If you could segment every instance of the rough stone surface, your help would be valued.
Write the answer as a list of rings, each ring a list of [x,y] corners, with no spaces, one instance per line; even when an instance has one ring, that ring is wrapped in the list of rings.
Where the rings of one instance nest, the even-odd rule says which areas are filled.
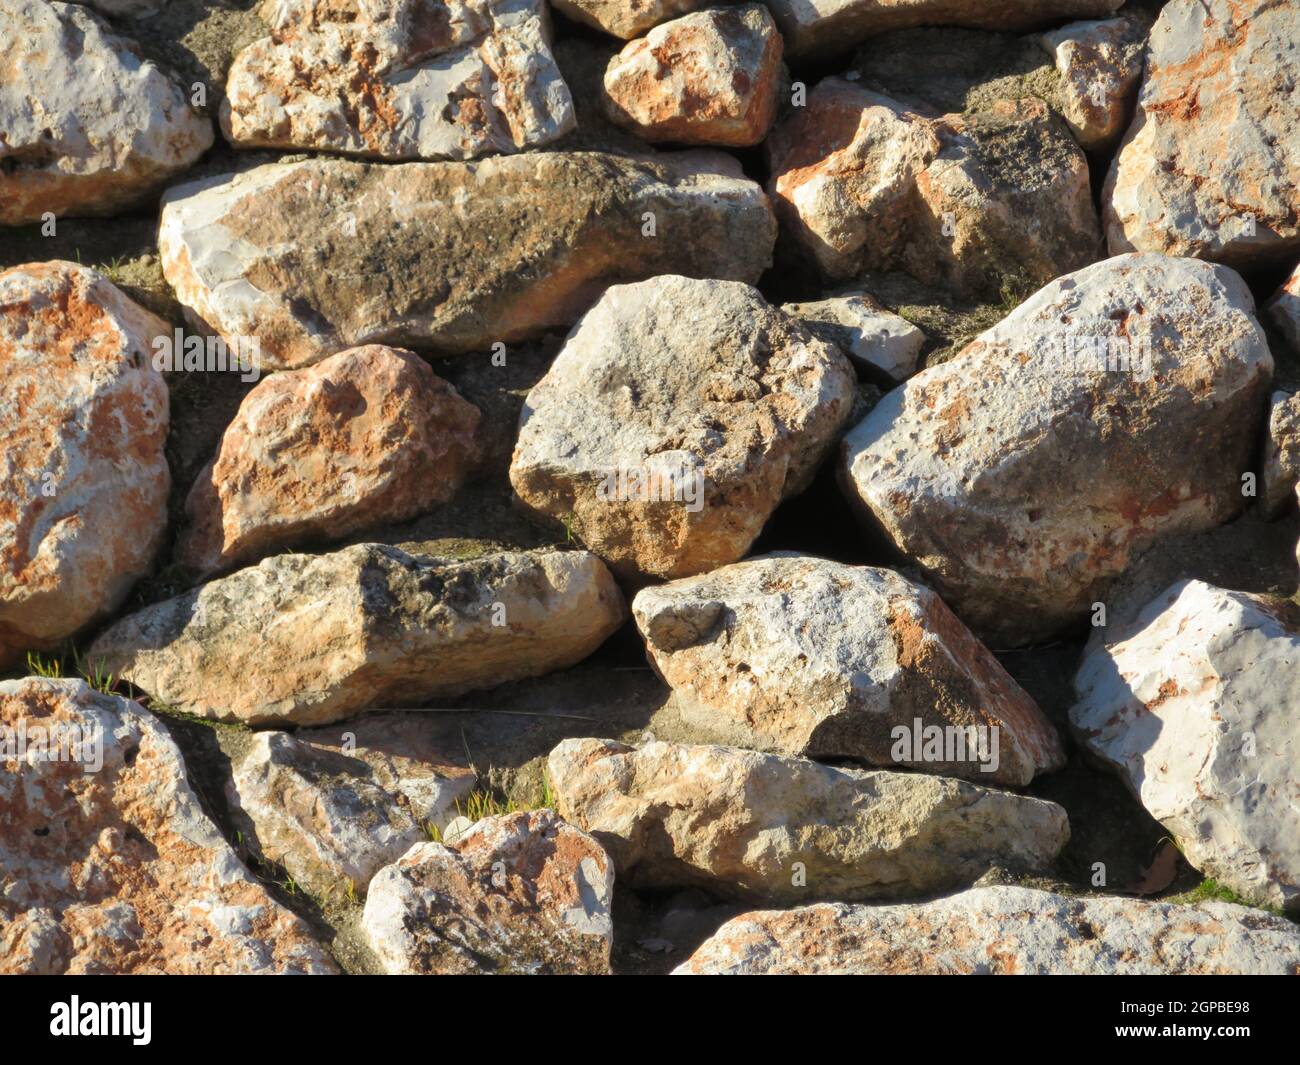
[[[1148,811],[1170,831],[1190,865],[1250,900],[1300,911],[1300,777],[1295,770],[1300,730],[1295,711],[1300,695],[1300,614],[1293,604],[1218,588],[1200,581],[1182,581],[1158,597],[1130,623],[1098,631],[1090,643],[1074,683],[1079,701],[1070,709],[1071,722],[1086,748],[1116,770]]]
[[[1297,484],[1300,480],[1300,395],[1275,392],[1270,401],[1267,437],[1265,441],[1261,493],[1265,515],[1271,518],[1279,516],[1295,499]]]
[[[226,338],[257,336],[267,369],[296,368],[363,343],[390,343],[453,352],[484,351],[572,323],[611,284],[671,272],[755,282],[770,263],[776,225],[766,198],[733,159],[709,151],[637,159],[596,153],[532,153],[465,163],[372,164],[324,159],[262,166],[237,176],[171,189],[162,212],[159,245],[165,275],[186,308]]]
[[[621,882],[656,890],[694,885],[741,899],[792,901],[908,897],[972,882],[994,864],[1034,871],[1048,866],[1070,836],[1065,811],[1053,803],[984,788],[951,778],[838,768],[735,748],[650,742],[637,749],[608,740],[565,739],[548,758],[548,774],[563,817],[599,838],[613,857]]]
[[[611,912],[615,867],[595,839],[560,820],[550,809],[486,818],[476,823],[450,847],[435,843],[418,844],[396,863],[381,870],[372,881],[362,920],[362,934],[388,974],[536,974],[591,975],[607,973],[613,936]]]
[[[1109,175],[1103,196],[1108,242],[1112,254],[1135,250],[1211,259],[1241,268],[1293,262],[1300,247],[1300,140],[1294,134],[1294,117],[1300,109],[1300,55],[1294,45],[1300,37],[1300,6],[1268,0],[1170,0],[1152,28],[1145,76],[1138,99],[1137,113]]]
[[[429,698],[452,696],[567,667],[588,656],[627,616],[622,596],[605,566],[590,553],[565,551],[513,552],[460,561],[409,555],[397,548],[361,543],[324,556],[280,555],[124,618],[99,636],[90,657],[168,706],[205,717],[256,724],[318,724],[345,718],[371,706],[412,705]]]
[[[1062,78],[1059,95],[1063,118],[1082,147],[1092,151],[1103,151],[1112,146],[1124,132],[1143,69],[1144,40],[1139,27],[1127,19],[1118,19],[1071,23],[1040,37],[1041,44],[1052,57]]]
[[[922,26],[949,25],[980,29],[1022,31],[1067,20],[1105,16],[1119,8],[1124,0],[766,0],[783,32],[788,49],[801,58],[818,57],[841,53],[865,38],[891,30]]]
[[[56,261],[19,267],[0,273],[0,541],[0,669],[24,650],[46,650],[117,607],[150,565],[165,533],[170,476],[164,453],[169,421],[168,391],[162,377],[149,363],[153,337],[170,334],[170,327],[132,302],[101,275],[70,263]]]
[[[885,309],[866,292],[851,292],[809,302],[782,305],[781,309],[801,321],[815,336],[834,344],[860,369],[875,378],[894,383],[903,381],[916,371],[919,357],[927,338],[924,332],[906,319]]]
[[[479,411],[412,353],[375,345],[343,352],[307,369],[274,375],[260,382],[244,399],[213,460],[198,476],[185,503],[189,525],[178,550],[184,564],[205,573],[288,546],[320,539],[339,539],[354,531],[408,519],[453,497],[467,475],[474,457]]]
[[[995,648],[1041,640],[1084,617],[1133,556],[1161,537],[1210,529],[1234,516],[1243,506],[1241,474],[1250,469],[1273,364],[1248,290],[1238,275],[1223,266],[1155,255],[1128,255],[1100,263],[1049,284],[948,362],[927,369],[890,394],[844,439],[844,486],[869,524],[922,566],[947,603]]]
[[[238,146],[321,149],[390,160],[462,159],[541,146],[567,133],[575,125],[572,98],[550,51],[549,15],[544,0],[264,0],[259,12],[273,33],[240,52],[231,69],[221,116],[225,136]]]
[[[716,8],[684,16],[654,28],[649,34],[631,42],[611,61],[605,73],[603,102],[611,119],[650,141],[745,147],[761,143],[775,117],[781,73],[782,39],[767,9],[758,3],[736,7]]]
[[[365,890],[374,873],[400,858],[414,845],[426,840],[429,827],[443,829],[455,815],[455,804],[475,787],[474,772],[442,760],[430,761],[422,751],[394,752],[366,748],[368,736],[391,737],[391,727],[375,728],[375,722],[364,721],[345,729],[305,730],[293,735],[272,730],[255,734],[233,764],[226,792],[233,818],[260,859],[282,866],[295,882],[319,897],[336,900]]]
[[[183,89],[153,63],[141,60],[137,47],[86,7],[43,0],[0,0],[0,73],[0,226],[41,221],[43,216],[119,214],[154,193],[168,177],[190,166],[213,142],[212,124],[192,111]]]
[[[794,109],[767,140],[771,172],[770,191],[784,227],[807,258],[830,280],[848,281],[867,271],[900,270],[961,295],[998,296],[1007,284],[1041,284],[1097,259],[1101,243],[1100,225],[1092,202],[1086,157],[1042,99],[997,100],[985,111],[926,118],[891,98],[838,78],[827,78],[809,92],[805,106]]]
[[[1300,974],[1300,932],[1290,921],[1221,901],[1188,906],[1112,897],[1067,897],[1007,885],[975,889],[933,902],[872,907],[828,904],[746,914],[727,922],[674,975],[739,974],[871,974],[904,975],[986,974],[1171,975]]]
[[[553,0],[552,5],[555,10],[576,21],[626,40],[643,35],[653,27],[665,21],[710,5],[710,0]]]
[[[1265,309],[1266,313],[1292,354],[1300,358],[1300,265],[1298,265],[1279,289],[1267,303]]]
[[[700,576],[642,590],[633,601],[633,613],[655,667],[700,727],[717,729],[716,738],[775,752],[821,758],[859,758],[877,765],[901,764],[928,772],[969,778],[984,783],[1018,786],[1065,763],[1060,738],[1037,706],[933,592],[886,569],[850,566],[809,556],[781,554],[741,562]],[[977,726],[989,742],[981,751],[974,743],[936,755],[913,742],[896,750],[896,727],[913,734],[918,720],[922,728]]]
[[[678,577],[701,572],[742,558],[779,502],[805,488],[853,409],[854,379],[847,359],[743,283],[663,276],[638,284],[612,287],[574,329],[546,376],[532,389],[524,406],[510,476],[515,492],[531,511],[560,521],[621,574]]]
[[[155,718],[134,702],[96,692],[79,680],[26,679],[0,682],[0,803],[6,828],[0,835],[0,973],[97,974],[329,973],[335,967],[299,918],[278,904],[249,873],[200,807],[178,748]],[[36,731],[43,730],[49,746],[37,749]]]

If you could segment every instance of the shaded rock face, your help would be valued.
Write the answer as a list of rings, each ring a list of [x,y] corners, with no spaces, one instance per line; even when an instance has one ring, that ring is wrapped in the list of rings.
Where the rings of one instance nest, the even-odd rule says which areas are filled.
[[[335,967],[300,919],[279,905],[249,873],[203,811],[190,785],[181,755],[163,727],[137,703],[95,692],[81,681],[29,678],[0,682],[0,767],[0,806],[5,812],[5,832],[0,835],[0,973],[81,974],[210,974],[329,973]],[[38,729],[45,740],[38,754]]]
[[[610,63],[605,72],[603,103],[611,119],[649,141],[745,147],[761,143],[775,117],[781,73],[782,39],[767,9],[758,3],[699,12],[662,24],[626,46]]]
[[[767,0],[784,36],[789,51],[800,58],[822,58],[840,53],[865,38],[891,30],[920,26],[952,25],[976,29],[1022,31],[1073,18],[1089,18],[1112,14],[1124,0]]]
[[[1281,335],[1292,354],[1300,356],[1300,265],[1298,265],[1279,289],[1267,303],[1265,310],[1270,320]]]
[[[816,336],[836,346],[866,375],[883,382],[899,383],[914,373],[927,338],[924,332],[906,319],[883,308],[875,299],[865,292],[850,292],[815,301],[783,305],[781,309],[799,320]]]
[[[99,636],[90,651],[91,658],[166,705],[205,717],[256,724],[319,724],[346,718],[370,706],[417,704],[429,698],[452,696],[571,666],[591,653],[623,622],[627,610],[614,580],[598,558],[585,552],[553,551],[504,553],[461,562],[413,555],[377,544],[361,544],[321,556],[283,554],[122,619]]]
[[[709,0],[555,0],[552,4],[555,10],[573,20],[626,40],[640,36],[664,21],[709,6]]]
[[[973,881],[995,864],[1035,870],[1048,866],[1070,836],[1065,811],[1052,803],[983,788],[949,778],[837,768],[730,747],[647,743],[638,750],[606,739],[563,740],[546,763],[561,815],[594,835],[610,850],[621,880],[649,890],[698,886],[732,897],[790,902],[818,899],[894,898],[922,894]]]
[[[0,24],[6,29],[0,47],[0,132],[0,226],[39,222],[47,212],[55,216],[112,214],[130,208],[158,191],[165,179],[191,166],[214,141],[210,122],[194,113],[182,88],[152,62],[141,60],[138,47],[85,7],[42,0],[0,0]]]
[[[361,343],[390,343],[453,352],[484,351],[573,323],[610,284],[671,272],[754,282],[770,263],[776,224],[760,187],[742,176],[738,162],[716,153],[685,153],[640,160],[595,153],[533,153],[468,163],[412,163],[390,166],[323,159],[263,166],[236,176],[171,189],[163,207],[158,241],[165,275],[188,310],[227,339],[256,335],[266,369],[297,368]]]
[[[1126,18],[1072,23],[1040,37],[1041,45],[1052,56],[1061,75],[1060,97],[1063,117],[1080,145],[1089,151],[1103,151],[1112,146],[1124,132],[1143,68],[1144,37],[1139,26]]]
[[[170,475],[164,453],[169,417],[169,398],[163,378],[150,364],[153,338],[170,333],[170,327],[125,297],[99,273],[58,261],[17,267],[0,273],[0,542],[0,669],[24,650],[45,650],[119,606],[136,580],[147,572],[165,532]]]
[[[813,557],[783,554],[748,560],[705,575],[642,590],[633,601],[633,614],[656,670],[676,692],[692,722],[721,739],[731,735],[758,749],[823,758],[859,758],[877,765],[901,764],[930,773],[958,776],[984,783],[1018,786],[1064,764],[1064,752],[1055,730],[1036,705],[933,592],[888,570],[844,565]],[[936,729],[953,742],[936,746],[923,743],[927,729]]]
[[[1164,975],[1300,975],[1300,932],[1290,921],[1221,901],[1188,906],[1112,897],[1068,897],[1017,887],[990,887],[970,890],[935,902],[868,907],[831,904],[745,914],[726,923],[674,974],[878,974],[901,975],[987,974]]]
[[[958,615],[997,647],[1039,641],[1083,618],[1135,554],[1164,536],[1213,528],[1242,509],[1241,475],[1250,469],[1273,364],[1248,290],[1235,272],[1220,266],[1151,254],[1114,258],[1052,282],[947,363],[927,369],[887,396],[844,440],[843,485],[867,522],[920,564]]]
[[[1300,108],[1300,61],[1294,43],[1300,36],[1300,7],[1266,0],[1170,0],[1152,28],[1146,70],[1133,123],[1108,176],[1103,201],[1110,252],[1139,250],[1209,259],[1241,268],[1292,262],[1300,248],[1300,143],[1294,135],[1294,116]]]
[[[543,146],[574,127],[573,101],[549,48],[549,15],[541,0],[266,0],[258,11],[273,33],[242,51],[231,68],[222,115],[223,132],[236,146],[320,149],[391,160],[462,159]]]
[[[1270,400],[1267,433],[1264,450],[1261,502],[1267,517],[1278,517],[1292,504],[1300,477],[1300,395],[1275,392]]]
[[[402,859],[380,871],[372,881],[361,924],[363,937],[388,974],[471,974],[594,975],[608,973],[613,931],[611,912],[615,869],[602,847],[590,836],[563,822],[549,809],[484,818],[448,846],[429,842],[413,847]]]
[[[1218,588],[1199,581],[1183,581],[1168,589],[1127,625],[1094,635],[1074,683],[1078,698],[1069,715],[1081,742],[1122,777],[1146,809],[1172,833],[1184,855],[1196,869],[1253,901],[1300,911],[1300,782],[1294,768],[1300,729],[1294,709],[1300,696],[1300,615],[1291,604]]]
[[[771,171],[770,191],[783,225],[801,250],[828,280],[849,281],[867,271],[899,270],[960,295],[997,295],[1006,284],[1042,283],[1095,260],[1101,247],[1100,226],[1091,199],[1086,158],[1044,102],[1033,98],[995,101],[986,111],[926,118],[891,98],[830,77],[810,91],[806,103],[777,127],[767,142]]]
[[[376,345],[346,351],[304,370],[273,375],[259,383],[246,397],[222,439],[217,456],[198,476],[185,504],[189,526],[178,549],[182,562],[205,574],[280,548],[318,539],[338,539],[363,528],[404,521],[452,497],[468,475],[474,457],[479,411],[413,353]]]
[[[256,733],[233,766],[226,792],[234,820],[260,860],[280,865],[297,883],[319,897],[336,900],[364,890],[374,874],[426,839],[430,828],[444,828],[455,815],[455,804],[475,787],[474,772],[445,762],[427,762],[415,754],[394,756],[362,747],[355,732],[336,730],[305,730],[295,735],[272,731]]]
[[[510,476],[516,494],[533,513],[563,523],[622,576],[684,577],[742,558],[779,502],[805,489],[852,411],[855,384],[851,367],[842,354],[764,300],[758,290],[741,283],[665,276],[638,284],[612,287],[575,328],[545,377],[532,389],[524,406]]]

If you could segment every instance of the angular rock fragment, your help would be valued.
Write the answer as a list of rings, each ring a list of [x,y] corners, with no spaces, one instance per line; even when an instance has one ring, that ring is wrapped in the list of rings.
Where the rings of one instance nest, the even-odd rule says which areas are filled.
[[[562,817],[597,837],[610,852],[622,882],[651,890],[696,886],[736,898],[789,902],[822,899],[898,898],[933,892],[976,880],[993,864],[1038,871],[1049,865],[1070,836],[1065,811],[1053,803],[984,788],[955,779],[903,773],[843,769],[729,747],[648,743],[636,749],[606,739],[564,740],[548,758],[548,773]]]
[[[185,504],[189,525],[178,549],[181,561],[206,574],[279,548],[322,539],[338,539],[362,529],[405,520],[452,498],[466,477],[474,457],[479,411],[413,353],[372,345],[340,353],[304,370],[272,375],[258,384],[245,398],[221,442],[216,458],[198,475]]]
[[[455,816],[456,802],[465,798],[475,785],[475,773],[419,748],[390,752],[365,746],[373,738],[382,741],[414,731],[391,720],[402,715],[376,715],[375,719],[336,729],[307,729],[294,734],[270,731],[255,733],[234,759],[226,791],[232,818],[260,860],[282,866],[295,882],[327,900],[363,891],[378,869],[397,860],[416,844],[427,840],[429,828],[443,828]]]
[[[0,72],[0,225],[19,225],[43,220],[43,216],[109,215],[127,210],[156,193],[166,179],[193,164],[213,143],[211,122],[192,111],[185,91],[155,64],[141,58],[137,44],[115,33],[110,25],[84,6],[39,0],[0,0]]]
[[[1138,98],[1136,116],[1109,173],[1102,199],[1111,254],[1137,250],[1210,259],[1242,269],[1293,262],[1300,249],[1300,140],[1294,134],[1294,117],[1300,109],[1300,58],[1294,46],[1300,35],[1300,6],[1268,0],[1172,0],[1164,6],[1151,32],[1145,77]]]
[[[611,910],[615,867],[593,838],[562,821],[549,809],[484,818],[449,846],[429,842],[413,847],[402,859],[380,871],[372,881],[361,924],[362,934],[388,974],[481,974],[592,975],[608,973],[613,933]]]
[[[262,166],[240,175],[173,188],[163,208],[158,241],[165,274],[184,306],[225,338],[257,336],[264,369],[297,368],[359,344],[387,343],[453,352],[485,351],[574,322],[608,285],[668,272],[755,282],[770,263],[776,223],[760,187],[743,177],[738,162],[717,152],[691,152],[638,159],[583,152],[494,157],[474,163],[373,164],[325,159]]]
[[[1300,931],[1289,921],[1238,905],[1212,901],[1191,906],[1109,897],[1069,897],[1009,886],[978,888],[932,902],[883,906],[819,905],[746,914],[729,921],[673,974],[856,974],[919,975],[963,974],[1178,975],[1300,975]]]
[[[784,35],[788,49],[802,59],[825,57],[843,52],[865,38],[891,30],[922,26],[951,25],[978,29],[1022,31],[1072,19],[1091,18],[1112,14],[1124,0],[766,0]]]
[[[1300,265],[1298,265],[1279,289],[1267,303],[1264,310],[1293,354],[1300,356]]]
[[[124,618],[102,633],[89,651],[92,659],[165,704],[204,717],[255,724],[320,724],[345,718],[371,706],[412,705],[433,697],[448,697],[568,667],[594,651],[626,618],[622,596],[605,566],[592,554],[570,551],[511,552],[464,561],[415,556],[384,545],[360,544],[324,556],[282,554]]]
[[[844,486],[867,522],[923,567],[946,602],[995,648],[1041,640],[1084,617],[1133,556],[1161,537],[1212,528],[1236,515],[1244,505],[1241,477],[1250,467],[1273,365],[1248,289],[1237,274],[1223,266],[1155,255],[1127,254],[1053,281],[946,363],[928,368],[891,393],[844,439]]]
[[[242,50],[231,67],[221,117],[224,134],[237,146],[319,149],[391,160],[460,159],[537,147],[555,140],[574,127],[573,102],[550,50],[549,16],[544,0],[263,0],[259,13],[273,33]]]
[[[816,336],[833,344],[846,354],[855,365],[872,377],[896,384],[914,374],[926,337],[925,333],[906,319],[885,309],[866,292],[852,292],[809,302],[783,305],[781,309],[799,320]]]
[[[1089,151],[1103,151],[1114,145],[1126,128],[1132,102],[1142,74],[1144,41],[1138,26],[1127,18],[1072,23],[1042,35],[1039,42],[1053,58],[1061,78],[1060,92],[1063,117],[1081,146]]]
[[[509,476],[516,493],[530,510],[560,522],[623,575],[674,577],[703,572],[743,557],[778,503],[805,488],[852,410],[855,380],[845,357],[768,303],[755,288],[739,283],[663,276],[639,284],[612,287],[574,329],[546,376],[529,392]]]
[[[1262,492],[1261,502],[1266,516],[1271,518],[1279,516],[1294,501],[1297,485],[1300,480],[1300,395],[1275,392],[1270,401],[1267,437],[1264,448]]]
[[[567,17],[625,40],[640,36],[655,26],[669,19],[709,6],[711,0],[553,0],[552,6]]]
[[[997,296],[1007,284],[1041,283],[1095,260],[1101,247],[1100,225],[1092,202],[1086,158],[1044,102],[1033,98],[997,101],[986,111],[926,118],[887,96],[829,77],[808,93],[807,103],[778,126],[767,142],[772,177],[769,188],[784,227],[827,279],[848,281],[867,271],[901,270],[926,283],[940,285],[959,295]]]
[[[1096,632],[1074,681],[1079,701],[1070,710],[1070,720],[1084,746],[1116,770],[1148,811],[1168,829],[1191,866],[1250,900],[1300,911],[1300,782],[1295,753],[1300,744],[1300,726],[1294,710],[1300,698],[1300,614],[1291,603],[1218,588],[1200,581],[1182,581],[1155,599],[1132,622]]]
[[[744,561],[700,576],[642,590],[633,601],[633,614],[656,670],[672,688],[692,726],[711,738],[789,755],[862,759],[881,766],[899,764],[931,773],[964,777],[984,783],[1018,786],[1065,763],[1057,732],[1032,700],[933,592],[888,570],[844,565],[810,556],[779,554]]]
[[[604,75],[604,105],[611,119],[649,141],[745,147],[761,143],[775,117],[781,70],[782,40],[767,9],[758,3],[734,7],[710,9],[667,22],[628,44],[610,63]]]
[[[280,905],[246,869],[202,809],[190,785],[180,752],[158,720],[133,701],[96,692],[79,680],[26,679],[0,682],[0,809],[4,809],[5,831],[0,834],[0,973],[79,974],[211,974],[330,973],[336,969],[302,920]]]
[[[170,333],[172,328],[127,298],[101,275],[68,262],[23,265],[0,273],[0,537],[0,669],[26,650],[47,650],[116,608],[149,568],[165,533],[170,476],[164,452],[169,424],[169,396],[163,377],[150,364],[153,339]]]

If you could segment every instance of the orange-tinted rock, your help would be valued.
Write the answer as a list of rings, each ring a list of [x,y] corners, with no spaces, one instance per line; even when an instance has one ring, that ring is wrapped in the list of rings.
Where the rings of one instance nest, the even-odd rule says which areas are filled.
[[[170,476],[164,452],[169,420],[168,390],[150,361],[153,338],[171,333],[168,325],[135,304],[99,274],[67,262],[21,265],[0,274],[0,664],[24,650],[47,649],[115,608],[127,595],[133,582],[148,570],[165,531]]]
[[[205,813],[189,783],[181,753],[157,718],[132,701],[96,692],[79,680],[28,679],[0,682],[0,803],[4,824],[0,846],[0,973],[161,974],[330,973],[335,967],[302,920],[280,905],[251,875]]]
[[[755,3],[740,7],[713,9],[692,14],[657,26],[646,36],[630,42],[610,63],[604,76],[604,102],[611,119],[650,141],[749,147],[762,141],[775,116],[783,47],[781,37],[767,9]]]
[[[365,528],[408,519],[452,497],[465,478],[472,460],[479,412],[413,353],[375,345],[345,351],[310,368],[266,377],[245,399],[223,438],[216,458],[200,473],[185,505],[190,524],[179,548],[183,563],[206,573],[300,542],[341,538]]]
[[[18,225],[42,220],[42,215],[101,215],[122,212],[155,192],[167,178],[193,164],[214,141],[211,123],[193,111],[184,89],[152,62],[141,58],[139,47],[86,7],[43,0],[0,0],[0,209],[0,225]]]

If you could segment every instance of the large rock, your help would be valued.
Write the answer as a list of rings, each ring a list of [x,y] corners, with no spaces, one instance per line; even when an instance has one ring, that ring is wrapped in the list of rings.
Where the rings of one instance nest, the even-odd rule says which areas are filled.
[[[661,25],[629,44],[611,60],[605,72],[603,101],[611,119],[650,141],[746,147],[761,143],[775,118],[781,73],[782,39],[767,9],[758,3],[697,12]]]
[[[551,810],[540,810],[484,818],[449,846],[430,842],[415,846],[399,861],[381,870],[373,879],[361,922],[361,932],[387,974],[484,974],[591,975],[608,973],[613,933],[611,911],[615,869],[601,846],[588,835],[561,821]]]
[[[572,323],[609,285],[668,272],[755,282],[770,262],[776,224],[761,189],[742,175],[738,162],[717,153],[695,152],[639,160],[595,153],[532,153],[467,163],[372,164],[324,159],[263,166],[236,176],[172,188],[162,211],[159,245],[165,275],[184,306],[226,338],[257,336],[266,369],[298,368],[355,345],[381,342],[459,352],[489,349]]]
[[[783,305],[781,309],[801,321],[816,336],[840,348],[861,371],[885,383],[899,383],[914,373],[927,338],[923,331],[906,319],[885,309],[866,292],[851,292],[808,302]]]
[[[1300,265],[1297,266],[1266,304],[1265,311],[1271,321],[1292,353],[1300,358]]]
[[[816,905],[785,911],[755,912],[731,919],[673,974],[678,975],[738,974],[1025,975],[1300,975],[1300,931],[1290,921],[1222,901],[1189,906],[1111,897],[1068,897],[1017,887],[977,888],[930,903],[882,906]]]
[[[92,974],[329,973],[335,968],[302,921],[277,903],[249,873],[205,813],[189,783],[182,755],[159,722],[135,702],[96,692],[79,680],[28,679],[0,682],[0,801],[5,828],[0,835],[0,973]]]
[[[1164,6],[1151,32],[1146,71],[1133,123],[1110,172],[1103,195],[1108,241],[1112,253],[1136,250],[1205,258],[1242,268],[1293,262],[1300,249],[1300,141],[1294,134],[1294,117],[1300,110],[1300,58],[1294,43],[1300,36],[1300,6],[1268,0],[1172,0]]]
[[[167,178],[191,165],[213,142],[211,122],[192,111],[184,89],[150,61],[143,60],[135,43],[116,34],[107,22],[83,6],[39,0],[0,0],[0,73],[0,225],[18,225],[42,220],[42,215],[102,215],[123,212],[156,192]]]
[[[640,36],[660,23],[710,5],[711,0],[552,0],[552,6],[567,17],[625,40]]]
[[[165,533],[170,476],[164,452],[169,422],[168,390],[150,362],[154,337],[170,335],[170,327],[128,299],[101,275],[64,261],[16,267],[0,274],[0,425],[4,426],[0,455],[0,668],[24,649],[47,649],[119,606],[135,580],[147,572]]]
[[[867,271],[901,270],[926,283],[945,286],[956,294],[998,296],[1005,285],[1041,284],[1096,259],[1101,243],[1100,225],[1092,202],[1086,157],[1043,101],[1034,98],[995,101],[988,110],[926,118],[891,98],[830,77],[818,84],[768,139],[772,196],[784,226],[809,260],[830,280],[847,281]]]
[[[625,619],[625,603],[607,568],[592,554],[559,550],[492,555],[468,561],[412,556],[396,548],[361,543],[324,556],[282,554],[122,619],[100,635],[89,652],[92,659],[168,706],[205,717],[256,724],[318,724],[342,719],[371,706],[416,704],[430,698],[452,696],[568,667],[594,651]]]
[[[611,288],[573,331],[545,377],[532,389],[524,406],[510,476],[517,495],[533,512],[562,521],[589,547],[625,576],[677,577],[703,572],[742,558],[779,502],[805,488],[851,412],[855,391],[853,372],[844,356],[767,302],[756,289],[740,283],[665,276],[637,284]]]
[[[303,730],[294,735],[271,730],[254,734],[233,760],[226,791],[232,817],[260,860],[275,863],[316,896],[335,900],[362,891],[380,868],[399,859],[414,845],[426,840],[429,829],[444,829],[456,815],[456,806],[475,786],[475,773],[422,748],[395,751],[366,747],[371,738],[390,739],[396,727],[385,721],[400,715],[376,715],[375,719],[340,728]]]
[[[1296,488],[1300,480],[1300,395],[1276,391],[1270,399],[1267,433],[1264,448],[1261,494],[1261,500],[1266,517],[1278,517],[1296,499]]]
[[[1073,19],[1111,15],[1124,0],[765,0],[776,18],[790,51],[802,59],[823,57],[844,52],[863,39],[886,31],[921,26],[951,25],[979,29],[1021,31]]]
[[[779,753],[824,758],[854,758],[885,766],[893,764],[995,784],[1018,786],[1065,763],[1057,732],[1032,700],[932,591],[888,570],[849,566],[809,556],[782,554],[739,562],[705,575],[642,590],[633,601],[633,613],[657,672],[671,685],[692,725],[710,738]]]
[[[375,345],[343,352],[307,369],[274,375],[260,382],[246,397],[224,435],[215,459],[198,475],[185,504],[189,526],[178,549],[183,563],[205,573],[294,544],[322,539],[339,539],[357,530],[405,520],[452,498],[466,477],[476,453],[474,437],[480,412],[415,354]]]
[[[236,146],[321,149],[385,159],[462,159],[541,146],[567,133],[575,124],[572,98],[550,51],[549,14],[542,0],[265,0],[258,11],[273,33],[240,52],[231,68],[221,115],[224,133]]]
[[[1040,37],[1041,45],[1053,58],[1061,79],[1059,93],[1062,115],[1080,145],[1091,151],[1104,151],[1113,146],[1125,130],[1143,68],[1144,37],[1138,24],[1125,18],[1072,23]]]
[[[637,749],[608,740],[565,739],[548,758],[548,775],[562,817],[596,836],[611,853],[621,882],[652,890],[694,886],[742,899],[790,902],[824,899],[898,898],[925,894],[972,882],[994,865],[1035,872],[1047,867],[1069,839],[1066,811],[1053,803],[984,788],[955,779],[882,771],[859,771],[734,748],[650,742]]]
[[[891,393],[845,438],[844,486],[869,523],[924,567],[940,593],[964,620],[998,647],[1043,639],[1082,618],[1134,555],[1162,537],[1213,528],[1243,507],[1242,474],[1250,469],[1273,364],[1247,287],[1229,268],[1152,254],[1113,258],[1052,282],[945,364],[930,367]]]
[[[1070,720],[1085,747],[1116,770],[1148,811],[1172,833],[1186,859],[1198,870],[1253,901],[1300,910],[1300,776],[1294,755],[1300,744],[1300,724],[1294,711],[1300,700],[1300,612],[1292,604],[1219,588],[1199,581],[1182,581],[1169,588],[1129,622],[1100,630],[1092,639],[1074,682],[1079,701],[1070,710]]]

